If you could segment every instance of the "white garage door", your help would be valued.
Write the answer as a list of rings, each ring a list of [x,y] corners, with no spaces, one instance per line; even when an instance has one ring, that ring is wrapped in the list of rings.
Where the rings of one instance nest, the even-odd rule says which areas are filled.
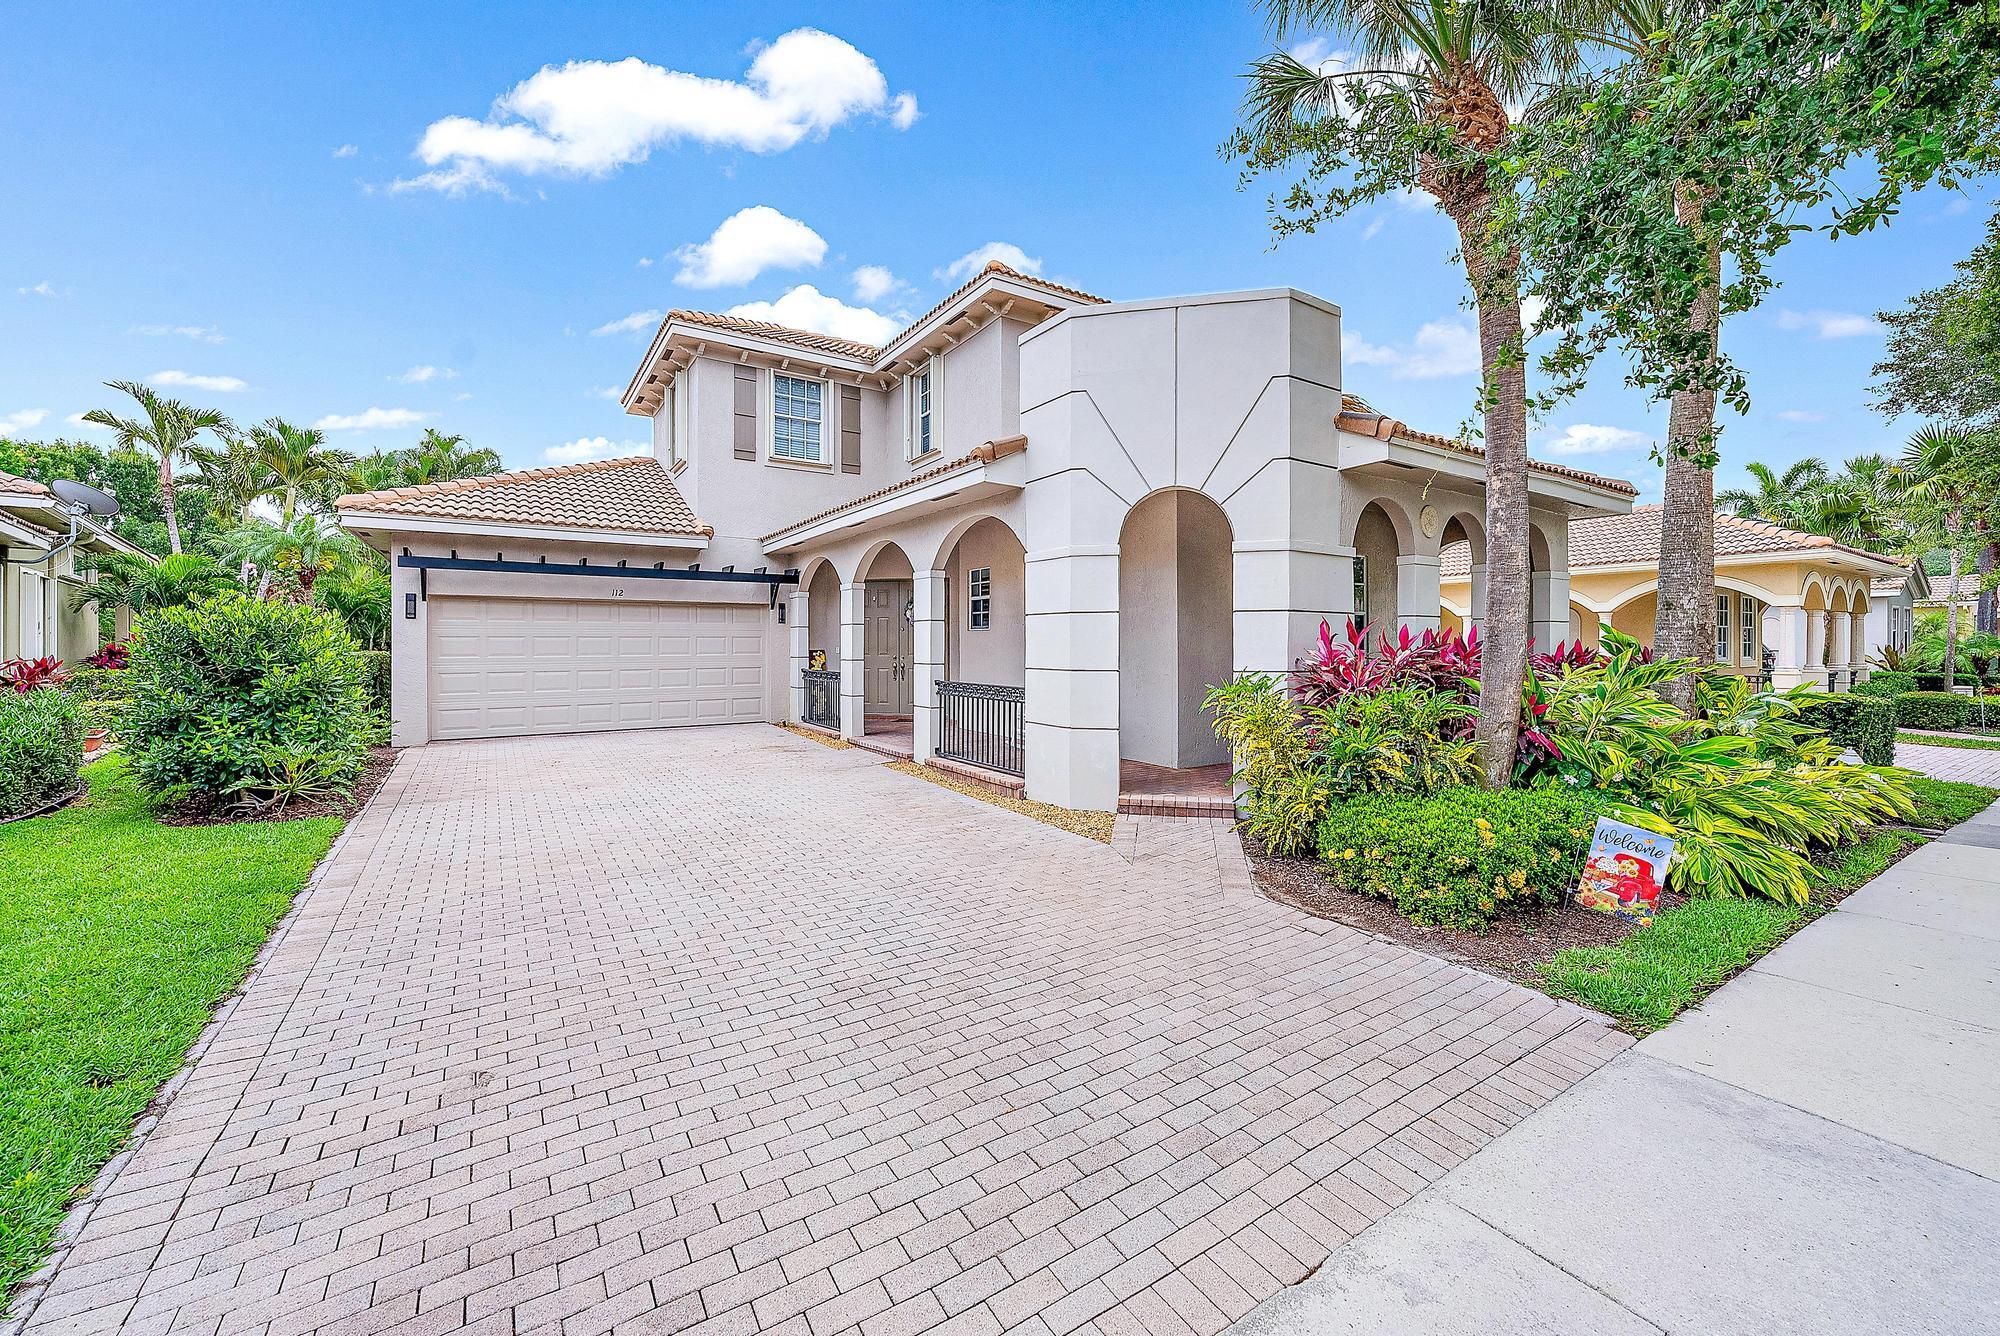
[[[432,731],[437,738],[467,738],[760,721],[766,716],[765,610],[762,606],[541,600],[439,596],[429,601]]]

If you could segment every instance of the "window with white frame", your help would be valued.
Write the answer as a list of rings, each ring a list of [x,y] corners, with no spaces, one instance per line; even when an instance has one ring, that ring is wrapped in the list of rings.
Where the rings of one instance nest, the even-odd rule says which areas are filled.
[[[798,462],[825,463],[824,432],[825,384],[821,381],[775,373],[771,377],[773,410],[770,454],[775,458]]]
[[[1726,594],[1718,594],[1717,600],[1716,647],[1715,658],[1718,663],[1728,663],[1732,661],[1731,615],[1732,605],[1731,597]]]
[[[968,629],[988,629],[991,624],[991,569],[982,567],[971,569],[968,579]]]
[[[1753,596],[1742,595],[1739,602],[1741,646],[1741,663],[1754,666],[1758,663],[1758,602]]]
[[[908,454],[913,459],[926,457],[938,449],[935,361],[932,361],[908,378],[909,405]]]
[[[1352,596],[1354,611],[1354,618],[1358,624],[1365,626],[1369,624],[1368,607],[1368,592],[1366,559],[1357,554],[1353,559]]]

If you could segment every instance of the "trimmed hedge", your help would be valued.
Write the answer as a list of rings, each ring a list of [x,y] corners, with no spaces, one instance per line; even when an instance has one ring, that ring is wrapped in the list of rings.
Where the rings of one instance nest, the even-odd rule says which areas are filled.
[[[1850,689],[1852,693],[1879,696],[1895,696],[1918,689],[1917,674],[1903,671],[1881,669],[1872,671],[1866,679],[1853,685]]]
[[[1897,713],[1896,722],[1900,727],[1948,731],[1960,729],[1966,722],[1972,703],[1970,698],[1953,693],[1937,691],[1917,691],[1903,694],[1895,698]]]
[[[374,733],[358,647],[337,616],[323,609],[279,601],[264,602],[230,592],[187,605],[154,609],[141,616],[130,674],[133,700],[121,733],[142,790],[178,801],[231,799],[306,761],[341,787],[358,778]]]
[[[1945,676],[1941,670],[1935,671],[1919,671],[1912,674],[1915,684],[1914,689],[1920,692],[1942,692],[1946,690]],[[1979,684],[1979,680],[1967,667],[1960,667],[1955,675],[1959,685],[1975,686]]]
[[[388,650],[359,650],[363,673],[364,684],[373,706],[384,713],[388,711],[390,699],[390,655]]]
[[[1853,749],[1868,765],[1894,765],[1898,709],[1895,699],[1861,693],[1855,692],[1840,694],[1800,711],[1799,722],[1823,731],[1834,744]]]
[[[1331,880],[1344,889],[1390,901],[1415,923],[1481,930],[1507,906],[1555,906],[1575,887],[1599,816],[1609,802],[1599,791],[1554,786],[1491,792],[1466,786],[1423,796],[1371,795],[1334,806],[1320,826],[1318,848]]]
[[[61,689],[45,688],[22,693],[0,693],[0,817],[10,817],[34,810],[75,790],[81,766],[84,717],[80,704]]]

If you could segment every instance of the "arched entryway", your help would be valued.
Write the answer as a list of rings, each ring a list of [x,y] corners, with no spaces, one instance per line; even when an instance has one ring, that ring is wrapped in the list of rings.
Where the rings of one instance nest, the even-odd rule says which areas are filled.
[[[859,692],[860,732],[907,754],[911,748],[915,668],[913,567],[906,553],[894,543],[883,543],[860,561],[845,612],[850,653],[859,644],[859,682],[849,687],[843,670],[843,687],[850,695]]]
[[[932,756],[1019,778],[1025,772],[1026,552],[1014,531],[1000,518],[985,516],[966,520],[946,535],[932,568],[943,573],[941,676],[934,682],[916,684],[920,713],[932,704],[924,689],[930,685],[936,713],[928,739]]]
[[[1119,555],[1118,685],[1120,757],[1126,762],[1177,771],[1228,764],[1228,755],[1200,704],[1210,687],[1228,680],[1233,671],[1233,568],[1231,527],[1221,507],[1201,493],[1176,489],[1153,493],[1131,509],[1121,529]]]
[[[1380,500],[1368,502],[1357,518],[1352,544],[1355,552],[1353,571],[1353,597],[1356,620],[1368,630],[1371,640],[1395,637],[1401,618],[1400,562],[1406,551],[1397,522]]]
[[[841,700],[840,677],[842,646],[841,580],[832,562],[822,558],[814,560],[801,575],[800,594],[793,602],[793,615],[805,627],[802,661],[799,665],[801,691],[798,717],[801,722],[836,731],[841,728]]]

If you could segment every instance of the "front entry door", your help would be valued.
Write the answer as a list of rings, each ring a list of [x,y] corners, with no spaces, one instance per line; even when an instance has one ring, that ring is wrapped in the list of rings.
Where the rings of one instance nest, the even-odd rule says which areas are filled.
[[[890,580],[866,582],[864,638],[864,709],[866,714],[911,715],[913,700],[911,677],[913,650],[913,628],[909,613],[914,588],[910,581]]]

